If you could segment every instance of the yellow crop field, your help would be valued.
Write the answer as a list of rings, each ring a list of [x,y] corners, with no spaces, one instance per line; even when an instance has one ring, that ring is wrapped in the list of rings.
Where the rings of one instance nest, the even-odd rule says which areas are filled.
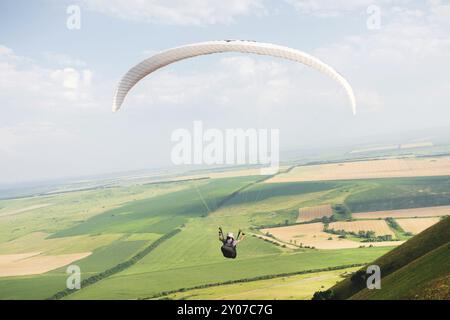
[[[414,233],[412,234],[417,234],[423,231],[438,222],[439,222],[440,219],[436,217],[433,217],[429,218],[416,218],[398,219],[396,220],[397,222],[404,231]]]
[[[259,300],[290,299],[299,300],[310,300],[316,291],[323,290],[332,286],[345,277],[358,270],[358,266],[353,268],[313,273],[283,277],[265,280],[260,280],[234,284],[224,285],[207,288],[188,290],[171,294],[164,298],[177,299],[202,300],[204,299],[217,300],[245,300],[252,299]]]
[[[45,255],[52,255],[69,254],[81,252],[90,252],[100,247],[108,245],[114,241],[124,236],[123,234],[101,234],[92,236],[90,235],[84,235],[60,238],[48,238],[49,234],[42,232],[35,232],[11,241],[0,243],[0,255],[22,254],[30,252],[39,252]]]
[[[356,248],[360,247],[363,243],[346,239],[339,239],[337,235],[334,235],[324,232],[322,223],[311,223],[309,224],[302,224],[290,226],[273,228],[263,229],[261,231],[269,234],[283,242],[298,245],[314,247],[318,249],[333,249]],[[384,242],[375,242],[370,244],[374,246],[393,246],[401,244],[401,241],[386,241]]]
[[[388,225],[385,220],[359,220],[355,221],[346,221],[334,222],[329,224],[329,229],[339,230],[343,230],[349,232],[353,232],[357,233],[360,231],[374,231],[377,236],[390,235],[395,236],[395,234]]]
[[[333,213],[332,206],[329,204],[324,204],[326,205],[322,205],[311,207],[300,208],[299,210],[299,214],[297,220],[297,222],[304,222],[319,218],[321,218],[324,216],[330,217]]]
[[[392,159],[361,161],[303,166],[299,166],[286,173],[279,174],[264,182],[268,183],[294,182],[305,181],[347,180],[352,179],[387,178],[400,177],[437,176],[450,175],[450,157],[438,157],[436,158],[414,158]]]
[[[41,255],[40,252],[28,252],[30,253],[5,255],[0,255],[0,277],[41,274],[51,270],[53,270],[89,256],[92,252],[87,252],[71,254],[57,255]]]
[[[410,218],[419,217],[438,217],[443,216],[450,215],[450,206],[433,206],[435,207],[414,208],[410,209],[394,210],[379,211],[360,213],[352,213],[353,218],[358,219],[375,219],[382,218],[382,219],[390,217],[395,218],[405,218],[412,217]]]

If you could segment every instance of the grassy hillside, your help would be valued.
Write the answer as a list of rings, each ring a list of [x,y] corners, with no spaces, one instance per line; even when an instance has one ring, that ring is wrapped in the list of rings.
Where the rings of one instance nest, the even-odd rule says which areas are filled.
[[[352,296],[351,299],[365,300],[370,299],[450,299],[450,254],[449,243],[446,243],[394,272],[383,278],[381,290],[372,290],[364,289]]]
[[[378,292],[366,293],[366,268],[362,268],[351,277],[339,283],[330,289],[334,299],[363,298],[385,299],[394,298],[398,299],[403,298],[416,298],[414,289],[419,292],[420,286],[428,286],[433,282],[441,284],[446,281],[448,286],[448,276],[450,273],[450,255],[448,247],[450,240],[450,218],[446,218],[388,253],[382,256],[370,264],[376,265],[380,266],[382,275],[382,289]]]

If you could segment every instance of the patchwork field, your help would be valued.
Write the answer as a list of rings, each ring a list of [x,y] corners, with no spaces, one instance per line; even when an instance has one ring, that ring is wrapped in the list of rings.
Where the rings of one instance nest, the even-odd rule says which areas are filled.
[[[332,207],[330,204],[324,204],[326,205],[321,205],[312,207],[300,208],[299,211],[297,222],[304,222],[324,217],[324,216],[328,217],[332,216],[333,212]]]
[[[450,215],[450,206],[435,206],[437,207],[432,207],[416,208],[397,210],[375,211],[371,212],[355,213],[352,214],[353,218],[358,219],[384,219],[389,217],[396,218],[433,217],[437,217]]]
[[[430,218],[412,218],[398,219],[396,220],[397,222],[404,231],[414,233],[412,234],[417,234],[432,226],[440,221],[440,218],[432,217]]]
[[[270,237],[265,235],[257,234],[253,234],[253,233],[249,235],[256,237],[256,238],[264,240],[268,242],[276,244],[282,247],[284,247],[290,249],[298,249],[298,247],[299,246],[288,243],[285,243],[281,241],[277,240],[272,237]]]
[[[404,177],[439,176],[443,176],[450,175],[450,157],[437,157],[435,158],[410,158],[396,159],[376,160],[315,165],[299,166],[286,173],[280,174],[270,179],[266,180],[266,183],[297,182],[302,181],[319,181],[342,180],[365,179]]]
[[[17,212],[0,217],[0,253],[5,265],[45,257],[70,257],[81,268],[83,280],[104,273],[107,277],[63,298],[72,299],[133,299],[158,297],[162,292],[184,290],[189,294],[192,287],[216,285],[194,295],[223,298],[223,282],[251,281],[241,285],[236,284],[236,298],[306,298],[319,286],[328,286],[339,276],[306,275],[264,280],[260,277],[277,277],[286,274],[345,267],[354,264],[370,262],[400,244],[400,241],[364,243],[351,235],[346,239],[324,232],[322,223],[292,225],[299,217],[299,208],[310,208],[305,211],[311,217],[330,215],[331,205],[339,204],[353,212],[365,212],[408,208],[416,206],[450,206],[450,177],[397,178],[393,179],[268,183],[260,182],[261,175],[244,176],[253,172],[247,171],[243,176],[146,184],[88,190],[0,201],[0,212]],[[65,264],[56,265],[51,261],[45,264],[56,268],[31,271],[43,273],[23,275],[7,273],[0,277],[0,299],[46,299],[64,290],[67,277]],[[238,247],[238,259],[225,261],[221,253],[217,233],[218,226],[222,226],[225,232],[243,229],[249,236]],[[163,237],[177,228],[182,230],[169,239],[148,250]],[[136,256],[140,258],[132,264],[126,264]],[[92,253],[87,256],[69,256],[83,253]],[[295,296],[284,292],[296,290]],[[114,269],[112,274],[104,271]],[[259,238],[250,236],[257,233]]]
[[[6,255],[0,255],[0,277],[4,277],[28,275],[37,275],[68,265],[75,261],[85,258],[91,254],[91,252],[87,252],[52,256],[43,255],[39,252],[30,252],[30,253]]]
[[[395,234],[388,225],[385,220],[362,220],[360,221],[345,221],[333,222],[329,224],[329,229],[340,230],[344,230],[344,231],[357,233],[360,231],[374,231],[376,236],[391,235],[395,239]]]
[[[336,235],[324,232],[322,223],[311,223],[309,224],[302,224],[290,226],[273,228],[262,229],[261,232],[272,235],[274,237],[284,242],[293,244],[305,247],[306,246],[314,247],[318,249],[333,249],[356,248],[366,244],[356,241],[345,239],[341,239]],[[403,243],[399,241],[386,241],[384,242],[374,242],[369,244],[375,246],[395,246]]]

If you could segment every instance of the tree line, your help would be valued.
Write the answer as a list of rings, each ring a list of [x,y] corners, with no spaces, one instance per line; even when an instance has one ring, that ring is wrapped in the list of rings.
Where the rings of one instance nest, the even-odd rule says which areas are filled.
[[[318,269],[314,269],[292,272],[288,273],[274,274],[264,275],[255,277],[232,280],[221,282],[212,283],[204,284],[186,288],[180,288],[175,290],[165,291],[158,293],[148,297],[143,300],[160,298],[171,294],[193,290],[225,285],[250,282],[255,281],[266,280],[283,277],[312,273],[331,271],[350,268],[355,267],[360,267],[366,264],[349,264],[351,265],[346,265],[330,267]]]
[[[120,272],[125,269],[130,267],[136,263],[164,242],[179,233],[182,229],[175,229],[170,232],[164,235],[139,252],[130,259],[102,272],[81,281],[81,288],[91,285],[112,275]],[[63,290],[58,292],[52,296],[47,299],[50,300],[55,300],[60,299],[69,295],[77,291],[77,290],[67,288]]]

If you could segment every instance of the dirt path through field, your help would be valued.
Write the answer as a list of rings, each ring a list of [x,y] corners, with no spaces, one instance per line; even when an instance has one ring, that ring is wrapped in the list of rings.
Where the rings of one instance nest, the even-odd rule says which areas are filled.
[[[0,217],[13,215],[22,213],[37,209],[46,207],[52,205],[51,203],[45,203],[43,204],[39,204],[23,208],[10,211],[2,212],[0,210]]]

